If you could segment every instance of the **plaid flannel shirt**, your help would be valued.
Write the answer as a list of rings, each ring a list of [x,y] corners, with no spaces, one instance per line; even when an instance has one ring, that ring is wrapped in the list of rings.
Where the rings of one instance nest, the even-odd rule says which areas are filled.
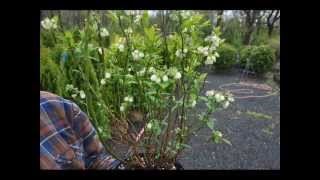
[[[113,169],[121,163],[117,160],[113,159],[104,149],[102,144],[99,140],[96,132],[85,113],[81,111],[79,107],[75,103],[53,94],[46,92],[40,91],[40,169]]]

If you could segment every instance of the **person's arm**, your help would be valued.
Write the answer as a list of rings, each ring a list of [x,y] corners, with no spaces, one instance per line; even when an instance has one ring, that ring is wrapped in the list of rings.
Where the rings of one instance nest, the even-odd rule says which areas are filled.
[[[91,169],[115,169],[120,163],[121,162],[115,159],[112,156],[106,152],[100,140],[99,139],[95,129],[89,120],[86,114],[74,103],[72,103],[73,105],[72,110],[73,114],[72,121],[72,127],[76,134],[82,139],[83,143],[84,150],[85,164],[86,168]]]

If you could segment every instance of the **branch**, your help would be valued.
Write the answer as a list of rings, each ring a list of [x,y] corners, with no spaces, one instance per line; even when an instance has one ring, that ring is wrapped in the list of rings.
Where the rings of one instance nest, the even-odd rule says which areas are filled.
[[[273,16],[272,27],[276,21],[279,20],[280,16],[279,12],[280,14],[280,12],[281,11],[277,10],[274,17]],[[278,15],[279,15],[279,16],[278,17]]]
[[[268,14],[267,21],[267,25],[270,26],[271,24],[270,20],[271,22],[271,18],[273,14],[274,10],[273,9],[269,15]]]

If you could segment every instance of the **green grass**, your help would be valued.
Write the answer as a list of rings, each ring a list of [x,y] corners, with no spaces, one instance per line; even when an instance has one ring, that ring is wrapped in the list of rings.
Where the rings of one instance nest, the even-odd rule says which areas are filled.
[[[273,117],[262,113],[259,113],[251,111],[247,111],[246,113],[247,115],[259,120],[271,120],[272,118]]]

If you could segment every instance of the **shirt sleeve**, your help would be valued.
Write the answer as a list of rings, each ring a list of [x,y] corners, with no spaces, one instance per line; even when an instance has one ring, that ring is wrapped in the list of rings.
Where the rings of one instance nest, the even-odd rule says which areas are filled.
[[[109,154],[108,154],[100,141],[95,129],[91,123],[87,115],[74,103],[72,103],[73,118],[72,119],[72,127],[76,134],[82,139],[84,151],[85,164],[86,168],[91,169],[115,169],[120,163],[120,161],[115,159]]]

